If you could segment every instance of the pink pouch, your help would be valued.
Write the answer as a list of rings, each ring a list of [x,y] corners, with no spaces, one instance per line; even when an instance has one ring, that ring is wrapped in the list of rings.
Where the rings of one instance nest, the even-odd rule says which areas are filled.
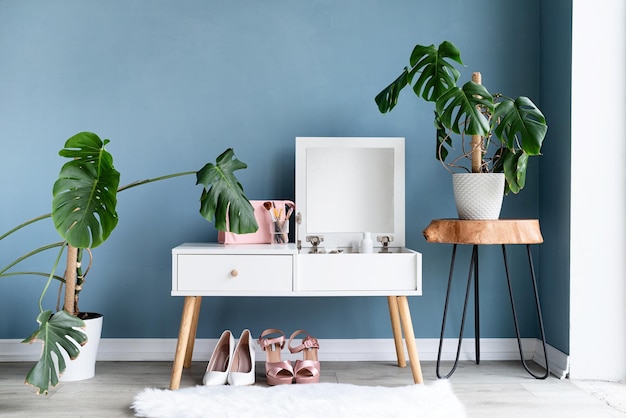
[[[291,213],[295,207],[294,202],[287,200],[249,200],[254,209],[254,214],[258,225],[258,229],[255,233],[241,234],[237,234],[230,232],[218,231],[218,242],[225,244],[267,244],[271,243],[271,236],[270,229],[272,225],[272,218],[269,211],[264,206],[265,202],[273,203],[275,208],[282,208],[286,211],[292,207]]]

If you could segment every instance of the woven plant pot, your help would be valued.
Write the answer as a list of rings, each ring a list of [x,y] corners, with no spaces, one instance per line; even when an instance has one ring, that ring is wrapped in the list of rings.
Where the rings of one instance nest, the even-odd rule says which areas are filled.
[[[504,186],[505,178],[504,173],[457,173],[453,175],[453,190],[459,219],[466,220],[497,220],[500,214],[504,193]]]

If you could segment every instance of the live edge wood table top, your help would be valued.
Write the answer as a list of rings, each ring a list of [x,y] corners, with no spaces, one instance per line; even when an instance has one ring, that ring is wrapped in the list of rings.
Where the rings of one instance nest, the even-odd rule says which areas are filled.
[[[482,220],[437,219],[432,221],[423,232],[425,239],[431,243],[468,244],[480,245],[491,244],[540,244],[544,242],[537,219],[516,219]]]

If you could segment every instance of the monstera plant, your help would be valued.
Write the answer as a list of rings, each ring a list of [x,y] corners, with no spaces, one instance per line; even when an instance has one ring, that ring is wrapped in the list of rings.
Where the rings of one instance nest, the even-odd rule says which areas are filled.
[[[80,330],[84,325],[78,305],[79,295],[83,287],[86,272],[82,268],[82,257],[85,250],[91,256],[91,250],[104,243],[118,224],[116,208],[118,192],[141,185],[184,175],[196,175],[196,183],[203,186],[201,198],[200,214],[220,230],[227,230],[227,215],[230,221],[229,230],[236,233],[254,233],[258,228],[254,215],[254,210],[233,172],[248,167],[236,158],[232,149],[228,149],[218,156],[215,164],[209,163],[198,171],[183,172],[135,182],[119,188],[120,174],[114,167],[112,155],[104,148],[110,141],[106,139],[102,141],[95,133],[81,132],[69,138],[59,154],[70,159],[63,166],[53,187],[52,212],[25,222],[0,236],[2,240],[25,227],[39,221],[51,218],[61,241],[36,248],[0,270],[0,276],[35,275],[47,277],[39,302],[39,313],[36,319],[39,325],[35,332],[22,342],[42,341],[43,347],[40,359],[27,374],[26,383],[36,387],[38,393],[47,393],[50,387],[56,386],[66,366],[62,351],[72,360],[79,355],[81,346],[87,343],[86,335]],[[50,273],[31,271],[13,271],[12,268],[34,255],[53,248],[59,249]],[[44,309],[43,298],[54,279],[64,284],[64,307],[57,306],[56,310]],[[66,254],[66,267],[63,278],[55,273],[64,253]]]
[[[476,173],[496,172],[505,174],[505,195],[509,192],[518,193],[525,185],[528,157],[539,155],[547,129],[545,116],[528,97],[509,98],[501,94],[491,94],[481,82],[480,73],[474,73],[472,79],[461,86],[456,85],[461,75],[455,64],[463,65],[459,49],[451,42],[445,41],[438,46],[415,45],[410,58],[409,64],[395,80],[381,91],[375,98],[380,113],[390,112],[397,104],[401,90],[410,85],[417,96],[434,104],[434,122],[436,129],[436,158],[450,171],[463,170]],[[460,141],[454,140],[456,134],[460,137]]]

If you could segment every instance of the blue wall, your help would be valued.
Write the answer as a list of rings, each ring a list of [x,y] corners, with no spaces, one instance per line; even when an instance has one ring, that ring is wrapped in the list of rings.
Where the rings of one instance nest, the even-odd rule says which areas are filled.
[[[391,115],[379,114],[372,98],[404,68],[413,46],[450,40],[458,45],[467,66],[461,78],[467,81],[472,71],[481,71],[486,87],[512,96],[523,94],[539,101],[541,90],[540,1],[460,0],[425,1],[393,0],[229,1],[54,1],[4,1],[0,3],[0,137],[2,152],[0,187],[3,198],[0,232],[49,210],[51,187],[63,162],[56,154],[68,137],[85,129],[112,140],[108,147],[122,176],[122,183],[179,171],[197,170],[230,146],[249,167],[238,175],[250,199],[294,198],[294,137],[299,136],[406,136],[406,179],[407,245],[423,253],[423,296],[410,299],[416,337],[438,338],[451,247],[426,243],[421,232],[433,218],[456,217],[448,173],[434,160],[432,109],[407,92]],[[200,191],[190,176],[131,190],[119,195],[119,225],[107,243],[94,251],[96,259],[81,299],[81,309],[105,313],[104,337],[176,337],[183,299],[170,297],[170,248],[186,241],[215,241],[217,231],[197,214]],[[250,328],[255,336],[268,326],[291,330],[304,328],[321,338],[391,338],[386,298],[321,299],[205,298],[198,336],[215,338],[225,329]],[[481,260],[481,331],[483,337],[514,337],[499,249],[486,247]],[[23,338],[32,332],[42,278],[0,278],[0,338]],[[524,336],[538,335],[522,249],[510,249]],[[539,217],[539,162],[532,160],[527,187],[521,195],[506,197],[502,217]],[[48,222],[0,245],[0,267],[37,243],[58,239]],[[32,268],[50,269],[51,255],[34,262]],[[50,291],[45,306],[53,308],[56,290]],[[460,304],[463,286],[459,283],[453,295]],[[458,308],[450,318],[461,317]]]
[[[572,2],[542,2],[541,31],[542,35],[541,62],[542,73],[541,82],[542,109],[550,124],[548,141],[546,140],[539,166],[540,182],[540,216],[545,243],[541,247],[540,267],[541,271],[540,294],[542,300],[546,332],[550,344],[564,352],[569,354],[570,246],[571,145],[571,88]]]

